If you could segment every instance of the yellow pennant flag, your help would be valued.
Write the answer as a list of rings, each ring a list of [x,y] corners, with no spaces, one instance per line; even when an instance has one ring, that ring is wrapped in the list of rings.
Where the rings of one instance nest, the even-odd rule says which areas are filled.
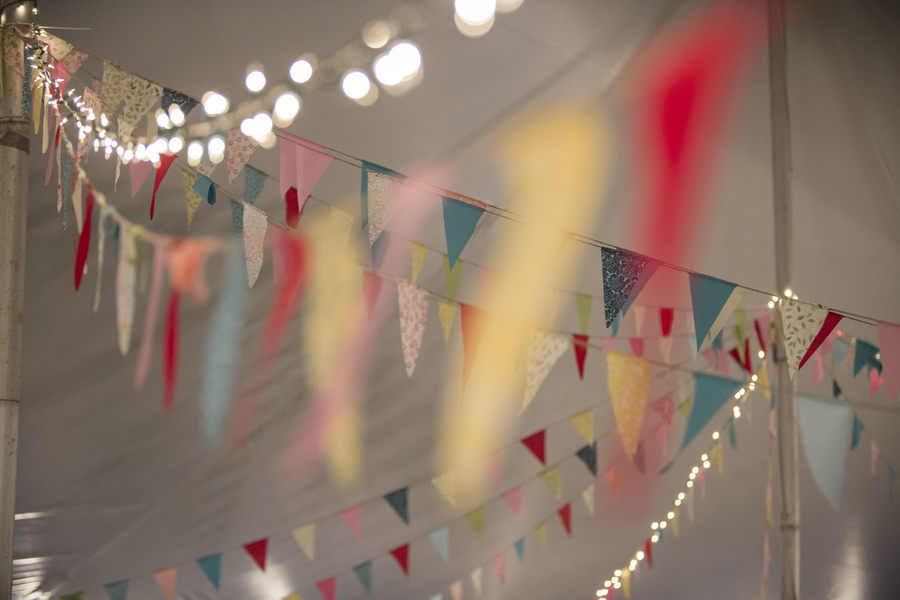
[[[465,517],[467,521],[479,536],[483,538],[485,525],[485,515],[484,506],[481,506],[466,514]]]
[[[298,592],[294,592],[285,597],[281,600],[301,600],[300,596]]]
[[[717,472],[722,475],[723,471],[723,459],[722,446],[720,440],[714,444],[714,445],[710,452],[710,457],[711,461],[715,464]]]
[[[449,337],[453,321],[457,310],[457,305],[438,301],[439,318],[443,327],[444,338],[446,343],[449,341]]]
[[[411,262],[412,282],[416,282],[429,250],[428,246],[412,241],[410,242],[412,262]]]
[[[542,549],[546,550],[547,546],[547,521],[544,521],[537,525],[535,531],[540,544]]]
[[[450,506],[456,508],[455,477],[453,471],[447,471],[442,474],[432,479],[432,483],[437,490]]]
[[[630,598],[630,571],[626,568],[627,569],[622,569],[621,582],[624,595],[626,598]]]
[[[678,537],[679,529],[679,508],[675,507],[673,511],[673,516],[669,522],[671,526],[674,535]]]
[[[771,400],[771,393],[766,364],[767,363],[763,362],[758,373],[756,385],[767,399]]]
[[[192,219],[202,199],[193,189],[193,185],[196,183],[197,177],[196,173],[186,170],[182,170],[183,183],[186,201],[188,230],[190,230]]]
[[[561,481],[557,464],[539,473],[541,478],[553,494],[557,500],[561,500]]]
[[[633,459],[639,441],[642,421],[647,405],[651,374],[650,362],[645,359],[613,351],[606,351],[608,370],[608,386],[620,436],[626,453],[629,459]]]
[[[292,533],[299,546],[310,561],[314,560],[315,525],[316,523],[311,523],[294,529]]]
[[[594,441],[593,416],[592,409],[587,409],[570,417],[570,422],[575,429],[581,434],[587,444],[592,444]]]

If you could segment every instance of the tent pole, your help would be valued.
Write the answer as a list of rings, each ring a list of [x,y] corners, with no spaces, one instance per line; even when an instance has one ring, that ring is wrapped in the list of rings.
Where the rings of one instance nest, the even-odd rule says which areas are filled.
[[[791,189],[792,157],[786,67],[786,29],[785,0],[767,0],[769,35],[769,73],[775,242],[776,282],[779,291],[783,292],[791,287],[792,223]],[[800,535],[799,460],[799,437],[796,405],[783,344],[784,330],[780,311],[776,310],[774,322],[776,331],[775,339],[777,360],[777,399],[778,441],[782,498],[781,523],[782,543],[781,600],[798,600],[800,580]]]
[[[15,498],[20,381],[22,326],[24,314],[24,270],[27,200],[28,191],[30,115],[22,116],[22,77],[5,63],[2,72],[4,94],[0,98],[0,600],[12,599],[13,559],[13,539],[15,516]],[[7,25],[15,23],[32,24],[34,2],[22,2],[8,5],[0,16],[0,23]],[[23,41],[15,40],[21,46]]]

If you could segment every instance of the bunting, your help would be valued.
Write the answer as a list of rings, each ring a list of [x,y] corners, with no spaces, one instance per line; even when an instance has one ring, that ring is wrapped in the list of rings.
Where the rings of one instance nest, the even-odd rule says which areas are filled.
[[[161,97],[162,93],[161,86],[141,78],[132,76],[129,84],[125,89],[123,100],[123,107],[118,120],[118,126],[119,134],[118,139],[120,144],[126,143],[138,122]]]
[[[169,568],[158,570],[152,573],[152,576],[163,593],[168,600],[174,600],[176,589],[177,567],[169,567]]]
[[[243,235],[247,280],[249,289],[253,287],[261,271],[264,251],[264,241],[268,223],[266,214],[248,203],[243,212]]]
[[[443,264],[446,281],[448,297],[452,300],[455,299],[459,286],[461,280],[461,276],[463,268],[463,263],[458,261],[451,270],[448,256],[444,254],[444,262]]]
[[[339,513],[339,517],[358,541],[362,541],[363,534],[362,531],[362,505],[358,505],[344,510]]]
[[[524,536],[516,541],[514,545],[518,559],[520,563],[524,562],[525,538]]]
[[[542,549],[546,550],[547,546],[548,534],[548,525],[547,521],[543,521],[537,525],[535,529],[536,535],[540,544]]]
[[[482,586],[483,572],[481,567],[478,567],[471,572],[470,577],[472,581],[477,596],[482,596]]]
[[[781,303],[781,311],[784,333],[784,348],[789,368],[790,378],[794,377],[814,339],[822,328],[828,312],[824,307],[800,302],[789,298],[782,298]]]
[[[77,248],[74,278],[75,290],[79,289],[84,272],[90,245],[91,232],[94,201],[93,193],[89,193],[85,203],[85,223],[79,237]]]
[[[444,226],[447,245],[448,261],[450,265],[455,265],[462,251],[471,237],[485,209],[479,206],[442,196],[442,205]]]
[[[819,397],[798,393],[796,397],[800,432],[807,462],[819,488],[836,511],[839,507],[844,467],[847,451],[847,442],[846,438],[852,412],[847,403],[839,399]]]
[[[129,350],[135,305],[136,275],[137,252],[136,245],[136,238],[132,227],[122,227],[120,237],[116,284],[116,302],[119,352],[124,356]],[[85,229],[90,229],[88,224]]]
[[[315,523],[313,522],[294,529],[292,532],[293,536],[307,558],[308,560],[313,561],[315,554]]]
[[[363,270],[362,289],[368,318],[371,320],[376,304],[382,290],[383,279],[374,273],[368,270]]]
[[[601,254],[606,327],[611,327],[616,316],[620,313],[633,292],[645,268],[650,261],[640,256],[614,248],[602,247]]]
[[[111,600],[126,600],[128,586],[130,581],[126,579],[105,584],[104,587],[110,599]]]
[[[527,348],[526,369],[526,381],[522,408],[520,412],[529,406],[537,391],[548,375],[550,371],[569,346],[568,340],[563,336],[556,333],[541,331],[532,331]]]
[[[244,545],[246,551],[262,571],[266,572],[266,562],[267,554],[268,538],[264,538]]]
[[[582,411],[570,417],[569,422],[580,434],[586,443],[592,444],[594,441],[593,412],[590,408]]]
[[[604,478],[611,492],[614,496],[618,496],[619,487],[618,480],[617,465],[614,463],[604,471]]]
[[[881,361],[884,366],[884,378],[888,404],[892,404],[900,390],[900,325],[888,322],[878,321],[877,328],[881,357]]]
[[[689,272],[689,282],[696,336],[696,342],[698,349],[702,344],[703,339],[708,335],[713,339],[718,335],[730,315],[740,302],[745,294],[746,290],[724,280]]]
[[[564,528],[569,536],[573,535],[572,534],[571,521],[571,504],[567,503],[562,507],[558,510],[558,514],[562,523]]]
[[[283,131],[279,134],[281,138],[279,192],[283,198],[291,185],[297,184],[297,196],[300,203],[305,203],[316,184],[333,159],[333,156],[324,153],[324,147],[320,145],[295,135]]]
[[[499,554],[495,555],[493,559],[493,563],[500,585],[505,585],[505,552],[500,552]]]
[[[438,301],[439,319],[441,321],[445,342],[445,344],[449,342],[449,337],[455,315],[458,307],[454,304]]]
[[[586,335],[589,324],[592,307],[592,296],[580,293],[576,293],[576,302],[582,335]]]
[[[591,444],[583,447],[576,452],[576,454],[582,461],[591,473],[595,476],[597,475],[597,467],[596,444]]]
[[[553,465],[553,466],[540,472],[539,476],[557,500],[561,500],[561,482],[559,472],[558,465]]]
[[[853,367],[853,373],[855,377],[863,367],[868,365],[871,368],[876,368],[880,373],[882,370],[882,363],[876,357],[879,353],[879,349],[871,344],[859,339],[855,339],[855,351]]]
[[[499,487],[502,485],[501,461],[500,450],[498,450],[488,455],[485,459],[485,468],[494,483]]]
[[[465,519],[479,536],[483,538],[485,526],[485,511],[483,505],[465,514]]]
[[[573,348],[580,379],[584,379],[584,365],[589,343],[589,339],[587,335],[573,334]]]
[[[244,168],[252,154],[259,144],[251,138],[240,133],[239,125],[229,129],[226,142],[225,162],[227,169],[228,182],[231,183]]]
[[[410,240],[411,260],[411,281],[415,283],[419,275],[429,251],[428,247],[422,244]]]
[[[221,566],[221,553],[217,553],[197,559],[198,564],[216,590],[220,590]]]
[[[488,313],[469,304],[460,303],[460,310],[464,356],[463,373],[463,386],[467,383],[488,324]]]
[[[684,438],[679,451],[683,451],[691,441],[718,411],[726,401],[736,393],[741,386],[741,382],[724,378],[719,376],[700,373],[695,373],[696,387]]]
[[[627,456],[632,459],[636,451],[640,435],[641,425],[647,405],[647,397],[649,392],[651,371],[650,364],[647,360],[612,351],[606,351],[608,367],[608,385],[618,430]]]
[[[457,500],[456,495],[455,474],[451,471],[447,471],[442,474],[432,479],[432,484],[450,506],[455,508]]]
[[[374,244],[391,219],[396,208],[396,198],[405,176],[377,165],[363,161],[362,166],[361,200],[362,228],[368,228],[368,237],[370,245]]]
[[[591,482],[582,492],[582,498],[588,511],[590,515],[594,516],[595,506],[595,484]]]
[[[444,526],[430,533],[429,538],[435,548],[445,563],[449,560],[449,530],[447,526]]]
[[[546,465],[545,448],[546,430],[543,429],[531,435],[521,439],[521,443],[544,465]]]
[[[131,196],[132,198],[136,196],[153,167],[152,163],[143,161],[134,160],[129,165],[129,169],[131,188]]]
[[[372,568],[372,561],[366,561],[353,567],[353,571],[361,585],[367,594],[371,594]]]
[[[518,517],[521,513],[521,490],[520,486],[516,486],[501,495],[503,499]]]
[[[406,524],[409,525],[408,504],[408,488],[405,487],[388,494],[383,497]]]
[[[161,154],[160,157],[159,165],[156,169],[150,208],[150,218],[153,219],[155,210],[155,197],[161,183],[168,171],[172,163],[176,158],[176,154]]]
[[[428,303],[428,295],[426,291],[411,282],[400,280],[398,284],[398,294],[401,340],[405,366],[408,377],[412,377],[415,368],[418,355],[420,351],[427,321]]]
[[[336,588],[336,577],[331,577],[317,582],[316,586],[323,597],[323,600],[335,600]]]
[[[832,358],[832,374],[835,378],[841,370],[851,349],[851,344],[839,336],[835,341],[835,345]]]

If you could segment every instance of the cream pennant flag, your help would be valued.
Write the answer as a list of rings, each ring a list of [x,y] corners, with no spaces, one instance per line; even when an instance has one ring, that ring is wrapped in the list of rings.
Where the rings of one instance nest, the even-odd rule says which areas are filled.
[[[376,171],[369,170],[367,181],[368,227],[368,233],[370,246],[376,241],[394,214],[397,198],[402,182],[398,179]]]
[[[133,75],[116,65],[107,61],[103,61],[102,78],[102,99],[107,111],[111,114],[115,113],[120,102],[124,99],[125,91],[131,84]]]
[[[821,329],[829,310],[821,306],[801,302],[785,297],[781,302],[781,311],[784,334],[784,347],[789,369],[790,377],[793,379],[806,352]]]
[[[128,139],[139,120],[149,111],[150,107],[159,100],[162,94],[162,89],[159,85],[137,77],[133,77],[125,90],[123,100],[123,107],[119,122],[119,142],[122,143]]]
[[[200,204],[202,199],[193,189],[195,183],[197,178],[196,173],[186,170],[182,170],[183,183],[185,194],[187,214],[188,230],[190,230],[192,220],[195,213]]]
[[[671,353],[674,341],[673,337],[660,337],[659,342],[660,352],[665,363],[669,364],[671,361]]]
[[[315,522],[296,528],[292,531],[294,538],[310,562],[314,560],[315,536]]]
[[[136,272],[137,258],[136,241],[131,227],[122,227],[120,237],[120,245],[117,269],[116,288],[116,298],[118,341],[121,354],[126,355],[129,349],[134,312],[135,302]]]
[[[243,230],[244,248],[249,287],[252,288],[257,279],[262,267],[264,247],[264,240],[268,222],[266,214],[252,205],[245,203],[243,214]]]
[[[412,377],[416,364],[417,357],[420,351],[427,320],[428,304],[428,292],[409,281],[401,280],[398,283],[398,294],[401,340],[405,366],[408,377]]]
[[[632,307],[635,319],[635,328],[637,337],[641,337],[643,333],[643,328],[645,320],[646,312],[645,307],[636,305]]]
[[[651,376],[650,362],[645,359],[613,351],[606,351],[608,367],[608,383],[611,399],[619,433],[627,456],[633,459],[639,441],[642,421],[646,410]]]
[[[572,416],[569,420],[572,425],[581,435],[587,444],[592,444],[594,441],[593,414],[592,409],[587,409]]]
[[[79,172],[76,179],[72,194],[72,203],[73,209],[76,219],[77,230],[80,235],[83,228],[83,223],[84,219],[83,212],[84,212],[83,205],[83,174]]]
[[[424,262],[429,250],[427,246],[410,240],[411,256],[411,266],[412,282],[415,283],[424,264]]]
[[[531,402],[552,368],[569,346],[569,339],[556,333],[541,331],[534,331],[531,335],[527,350],[526,375],[526,381],[522,408],[520,412],[525,410]]]
[[[561,482],[559,472],[558,465],[553,465],[553,466],[541,472],[539,475],[557,500],[561,500]]]
[[[445,344],[448,343],[452,325],[458,307],[454,304],[438,301],[439,318],[442,324],[445,342]]]
[[[432,483],[437,490],[449,505],[455,508],[457,501],[456,495],[455,474],[451,471],[447,471],[432,479]]]
[[[594,516],[595,502],[595,485],[592,481],[582,493],[582,498],[590,514]]]
[[[482,580],[483,572],[482,567],[478,567],[471,572],[470,576],[477,596],[482,596]]]

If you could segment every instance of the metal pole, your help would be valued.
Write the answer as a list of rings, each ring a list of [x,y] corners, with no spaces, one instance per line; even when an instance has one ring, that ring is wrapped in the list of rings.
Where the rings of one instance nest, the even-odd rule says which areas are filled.
[[[776,273],[776,284],[782,293],[791,288],[792,226],[791,183],[792,166],[791,153],[791,139],[786,67],[786,33],[785,0],[768,0],[770,110],[771,124]],[[778,440],[782,502],[781,519],[782,547],[781,600],[800,600],[800,508],[798,462],[799,458],[799,437],[796,406],[783,343],[784,333],[780,310],[776,310],[774,322],[777,360],[777,398]]]
[[[0,541],[0,600],[10,600],[12,596],[13,558],[13,538],[15,518],[15,500],[22,330],[24,315],[24,264],[28,184],[30,115],[22,115],[22,77],[7,65],[3,65],[3,94],[0,98],[0,437]],[[34,6],[32,2],[23,2],[6,7],[0,17],[3,27],[18,23],[31,25]]]

